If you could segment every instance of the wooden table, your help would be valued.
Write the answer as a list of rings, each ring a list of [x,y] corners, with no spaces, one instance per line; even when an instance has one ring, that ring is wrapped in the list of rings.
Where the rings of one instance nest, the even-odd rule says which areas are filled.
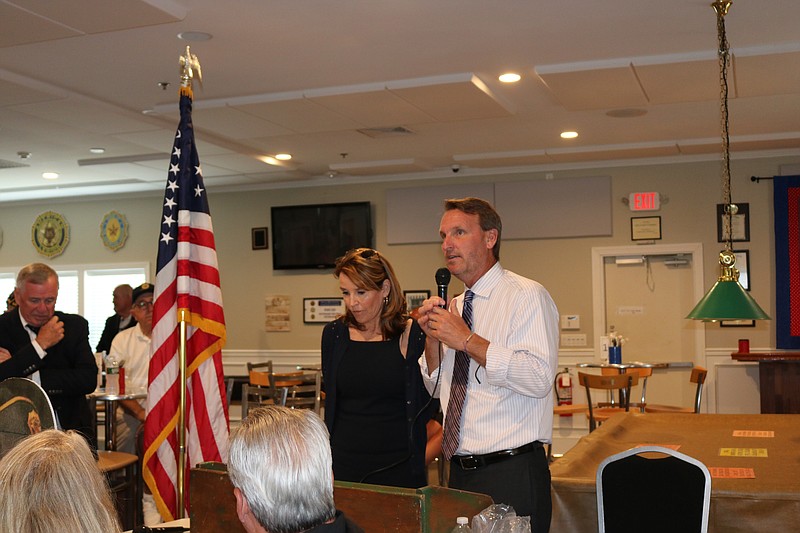
[[[650,362],[632,361],[630,362],[615,364],[604,362],[589,362],[577,363],[575,367],[582,368],[613,368],[618,369],[620,373],[624,373],[625,370],[629,368],[651,368],[655,369],[678,368],[693,368],[694,364],[689,361],[665,362]]]
[[[800,414],[800,352],[779,352],[732,353],[731,357],[736,361],[759,362],[760,394],[761,413],[788,414]]]
[[[800,439],[800,418],[793,415],[745,415],[663,414],[630,412],[615,416],[578,442],[574,447],[551,464],[553,504],[551,531],[561,533],[598,531],[595,478],[598,465],[606,457],[639,445],[679,445],[679,451],[703,462],[709,467],[729,467],[754,468],[755,479],[713,478],[709,533],[751,533],[755,531],[800,531],[800,463],[797,450]],[[720,455],[720,448],[767,448],[768,457],[737,457]],[[733,437],[733,430],[774,431],[773,438]]]

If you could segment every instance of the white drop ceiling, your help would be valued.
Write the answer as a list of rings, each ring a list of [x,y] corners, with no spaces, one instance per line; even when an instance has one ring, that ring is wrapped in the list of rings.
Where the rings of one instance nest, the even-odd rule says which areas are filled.
[[[189,43],[203,66],[203,85],[195,85],[194,123],[206,184],[211,189],[307,186],[339,180],[431,178],[450,176],[452,165],[460,165],[462,174],[528,170],[548,171],[588,165],[628,164],[632,161],[676,162],[720,157],[716,18],[708,0],[642,1],[536,0],[332,1],[220,0],[0,0],[0,202],[163,190],[167,160],[177,122],[178,58]],[[800,3],[795,0],[735,0],[725,21],[733,57],[729,73],[732,157],[800,156]],[[212,40],[186,43],[176,36],[184,31],[209,32]],[[262,157],[288,151],[294,158],[281,166],[267,165]],[[507,71],[519,72],[523,80],[511,86],[496,79]],[[578,139],[562,140],[558,134],[565,129],[579,131]],[[45,170],[61,174],[56,182],[42,180]],[[103,155],[90,154],[91,147],[105,147]]]

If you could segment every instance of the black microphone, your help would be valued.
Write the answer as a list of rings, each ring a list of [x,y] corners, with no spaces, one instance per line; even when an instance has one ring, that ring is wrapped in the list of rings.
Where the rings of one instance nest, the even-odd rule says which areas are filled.
[[[435,278],[437,286],[438,292],[438,296],[446,302],[447,300],[447,287],[451,279],[451,273],[447,268],[443,267],[436,271]],[[445,308],[445,304],[439,307]]]

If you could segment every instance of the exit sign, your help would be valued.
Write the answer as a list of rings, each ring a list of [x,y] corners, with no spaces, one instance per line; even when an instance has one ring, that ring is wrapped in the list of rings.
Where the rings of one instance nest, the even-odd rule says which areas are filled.
[[[641,211],[656,211],[660,209],[660,196],[658,192],[635,192],[629,194],[629,209],[636,212]]]

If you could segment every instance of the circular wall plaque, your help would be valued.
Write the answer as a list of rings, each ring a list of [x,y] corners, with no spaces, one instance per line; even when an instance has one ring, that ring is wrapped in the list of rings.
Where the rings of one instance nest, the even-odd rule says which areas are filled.
[[[115,211],[111,211],[104,216],[100,226],[100,232],[101,238],[106,248],[115,251],[123,247],[128,236],[128,223],[125,216]]]
[[[66,247],[69,241],[69,225],[61,214],[52,211],[48,211],[39,215],[32,226],[32,243],[38,252],[47,257],[54,257],[60,255]]]

